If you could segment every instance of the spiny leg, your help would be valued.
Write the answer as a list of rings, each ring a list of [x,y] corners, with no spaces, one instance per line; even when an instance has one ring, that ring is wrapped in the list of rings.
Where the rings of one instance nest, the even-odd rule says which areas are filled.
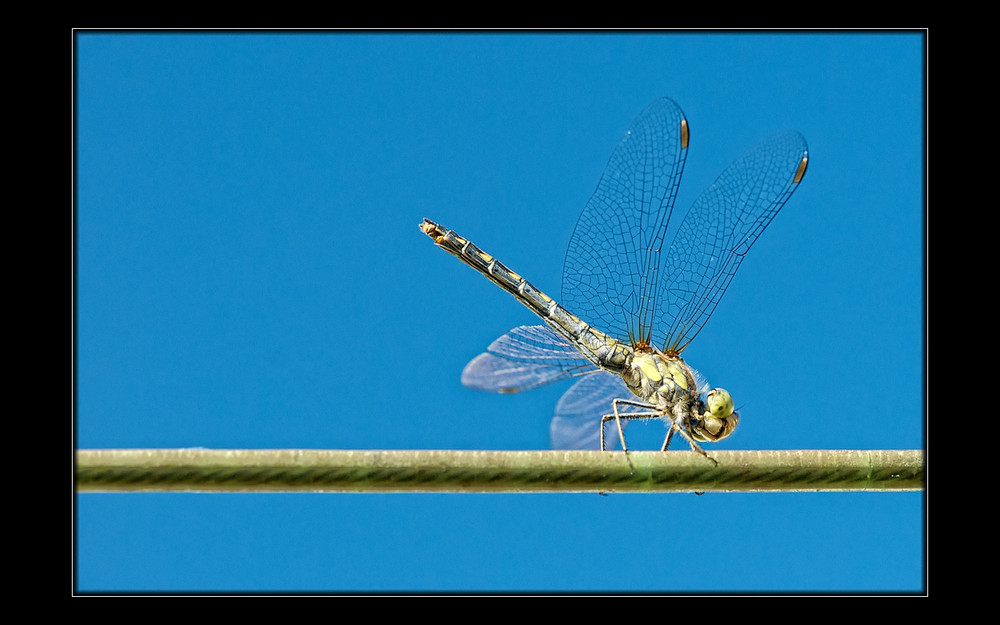
[[[614,399],[612,402],[614,414],[604,415],[601,421],[601,450],[606,451],[605,437],[604,432],[605,424],[612,419],[615,419],[623,451],[628,452],[624,436],[623,427],[621,423],[622,417],[619,411],[619,406],[630,406],[649,410],[656,408],[653,405],[643,402],[625,399]],[[626,413],[623,418],[627,420],[637,418],[649,418],[663,416],[658,412],[650,412],[646,413]]]
[[[690,434],[690,427],[689,423],[690,415],[690,407],[687,402],[677,402],[672,406],[670,412],[673,414],[668,417],[671,421],[671,426],[664,441],[661,451],[667,451],[669,445],[676,430],[689,444],[692,450],[700,454],[717,466],[718,462],[706,453],[703,449],[693,438]]]
[[[619,406],[630,406],[649,410],[656,409],[654,405],[643,402],[625,399],[615,399],[612,403],[615,414],[603,415],[601,422],[601,450],[606,451],[605,433],[604,429],[607,422],[613,419],[615,420],[623,450],[627,454],[627,447],[625,441],[622,420],[657,418],[667,418],[672,422],[660,451],[667,451],[675,431],[681,434],[695,452],[699,453],[714,464],[718,465],[717,461],[706,453],[701,446],[690,436],[682,422],[682,418],[673,417],[658,411],[635,413],[620,413]]]
[[[676,420],[671,427],[671,431],[668,435],[665,441],[663,450],[665,451],[674,430],[680,433],[683,438],[689,443],[693,451],[696,451],[717,466],[718,462],[706,453],[703,449],[688,433],[685,427],[681,427]]]
[[[625,413],[624,416],[619,412],[619,405],[648,409],[652,409],[656,407],[647,403],[624,399],[616,399],[612,402],[614,414],[603,416],[601,422],[601,447],[602,451],[606,450],[604,431],[607,422],[614,419],[616,423],[622,448],[627,462],[630,468],[630,474],[634,474],[635,469],[630,457],[625,441],[622,423],[622,419],[628,420],[640,418],[658,418],[662,416],[661,412],[631,413]]]
[[[675,430],[674,424],[675,423],[671,422],[671,426],[668,431],[661,449],[663,452],[667,451],[669,446]]]

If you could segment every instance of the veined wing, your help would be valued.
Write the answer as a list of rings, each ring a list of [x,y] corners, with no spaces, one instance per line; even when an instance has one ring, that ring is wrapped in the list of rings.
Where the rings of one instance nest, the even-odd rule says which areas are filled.
[[[603,416],[612,412],[612,401],[616,399],[635,398],[626,386],[622,378],[608,372],[598,370],[580,379],[560,398],[555,410],[555,415],[550,424],[550,442],[553,449],[601,450],[600,437],[601,420]],[[612,427],[609,423],[606,441],[609,450],[616,448],[618,437],[617,432],[611,434]],[[626,406],[620,410],[621,415],[643,410],[633,406]]]
[[[808,153],[806,141],[798,132],[789,131],[773,136],[747,152],[727,168],[712,185],[701,194],[683,220],[666,255],[662,276],[661,296],[657,303],[654,344],[663,346],[663,351],[681,352],[701,329],[716,307],[746,254],[797,187],[805,173]]]
[[[580,215],[569,244],[564,264],[561,304],[575,315],[619,340],[628,343],[648,339],[659,285],[660,252],[686,158],[687,127],[683,112],[673,100],[661,98],[648,105],[633,122],[612,153],[597,188]]]
[[[564,338],[544,325],[516,327],[495,340],[486,351],[470,361],[463,371],[462,382],[465,386],[483,391],[509,393],[524,391],[596,370],[595,366]]]

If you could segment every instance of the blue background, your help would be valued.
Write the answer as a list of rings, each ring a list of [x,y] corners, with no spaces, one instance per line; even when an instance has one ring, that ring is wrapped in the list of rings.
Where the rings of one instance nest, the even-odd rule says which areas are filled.
[[[805,180],[747,258],[726,297],[684,357],[714,384],[730,390],[742,412],[739,430],[713,449],[912,449],[924,446],[924,39],[922,33],[88,33],[76,35],[77,309],[76,429],[79,448],[546,449],[551,411],[567,383],[514,396],[481,394],[459,385],[461,368],[507,328],[536,321],[522,305],[430,242],[416,227],[424,216],[453,228],[557,298],[565,243],[614,146],[637,112],[664,94],[680,103],[693,130],[678,209],[682,211],[740,153],[779,129],[796,128],[809,140],[811,162]],[[876,591],[922,591],[924,584],[924,497],[921,493],[732,494],[654,495],[81,494],[76,499],[77,589],[84,591]]]

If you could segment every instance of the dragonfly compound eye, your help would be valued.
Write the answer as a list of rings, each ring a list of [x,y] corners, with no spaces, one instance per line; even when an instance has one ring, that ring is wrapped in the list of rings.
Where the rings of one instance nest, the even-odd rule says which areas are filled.
[[[706,406],[710,415],[719,419],[725,419],[734,413],[734,403],[731,394],[723,388],[717,388],[708,392],[706,396]]]

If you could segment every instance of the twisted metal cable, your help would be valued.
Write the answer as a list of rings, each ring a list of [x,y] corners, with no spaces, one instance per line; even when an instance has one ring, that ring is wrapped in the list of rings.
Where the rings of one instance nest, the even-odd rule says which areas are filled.
[[[78,492],[153,491],[222,492],[601,492],[635,492],[886,491],[923,490],[925,479],[923,451],[808,450],[790,451],[712,451],[717,466],[695,452],[628,452],[576,451],[423,451],[217,450],[195,449],[78,450],[76,454],[76,485]]]

